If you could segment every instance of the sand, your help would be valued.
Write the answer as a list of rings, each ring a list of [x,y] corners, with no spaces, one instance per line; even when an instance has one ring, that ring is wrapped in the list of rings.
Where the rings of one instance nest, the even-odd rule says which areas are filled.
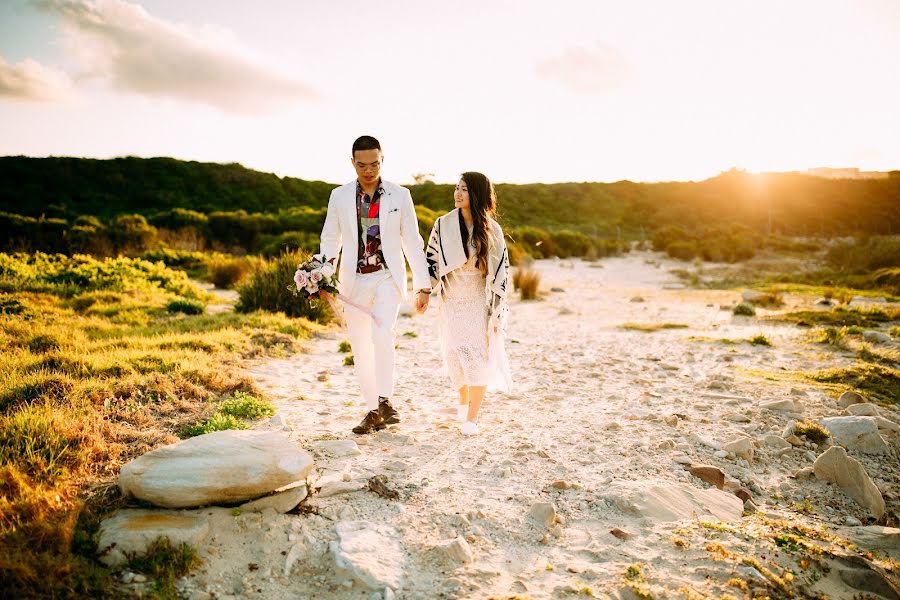
[[[302,353],[283,359],[263,359],[245,368],[278,411],[276,417],[258,427],[280,429],[314,453],[318,476],[312,487],[341,493],[310,497],[304,504],[317,513],[217,515],[216,533],[201,550],[203,569],[179,583],[187,597],[334,598],[382,598],[385,591],[372,591],[335,567],[336,523],[361,520],[392,528],[402,551],[397,599],[585,596],[632,598],[629,583],[658,597],[721,597],[726,591],[742,598],[744,592],[724,585],[733,577],[753,580],[752,568],[716,559],[707,548],[711,529],[698,526],[701,516],[673,522],[665,490],[727,495],[720,516],[733,509],[731,492],[721,492],[689,474],[682,462],[720,466],[733,486],[745,487],[764,516],[741,517],[739,500],[737,520],[788,517],[825,529],[867,520],[865,511],[835,488],[813,479],[789,478],[823,450],[810,445],[786,451],[784,457],[762,444],[752,462],[714,455],[722,444],[744,436],[778,435],[797,416],[761,408],[768,401],[796,399],[809,419],[840,414],[833,391],[787,375],[799,371],[853,364],[853,354],[810,344],[807,329],[734,315],[724,308],[740,301],[739,291],[684,290],[669,270],[683,265],[646,252],[593,262],[577,260],[538,260],[544,299],[511,304],[508,350],[516,387],[511,393],[489,394],[481,411],[479,435],[463,438],[455,425],[456,394],[441,371],[436,311],[398,318],[395,404],[403,422],[375,435],[355,436],[349,431],[366,413],[352,371],[337,348],[344,335],[337,327],[304,344]],[[884,434],[891,448],[887,456],[859,458],[884,494],[890,515],[898,514],[898,435]],[[834,598],[854,596],[834,571],[806,587]],[[315,441],[350,438],[360,444],[357,456],[331,456]],[[390,500],[365,489],[366,480],[379,473],[400,496]],[[641,332],[619,328],[622,323],[682,323],[686,328]],[[438,549],[458,536],[467,541],[472,562]],[[536,503],[550,503],[558,515],[540,524],[528,514]],[[744,339],[759,334],[769,337],[772,347],[716,342],[715,338]],[[772,542],[742,541],[750,556],[772,555]],[[791,508],[808,498],[816,513],[808,515]],[[810,306],[811,299],[790,297],[791,306]],[[639,563],[642,575],[627,579],[626,570]],[[898,411],[882,408],[881,415],[898,422]]]

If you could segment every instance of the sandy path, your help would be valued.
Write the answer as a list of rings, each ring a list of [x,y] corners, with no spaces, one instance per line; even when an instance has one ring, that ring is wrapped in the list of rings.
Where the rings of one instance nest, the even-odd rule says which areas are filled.
[[[512,302],[509,351],[516,387],[513,393],[488,396],[481,414],[481,434],[464,439],[452,419],[456,396],[440,373],[436,310],[397,321],[398,361],[394,403],[404,421],[386,432],[360,438],[349,431],[365,414],[351,367],[342,366],[338,329],[306,344],[301,355],[253,364],[247,370],[279,411],[275,421],[304,445],[320,439],[355,439],[363,453],[351,458],[333,458],[314,450],[321,486],[331,481],[363,482],[372,475],[385,474],[401,499],[390,501],[365,490],[311,499],[322,515],[241,515],[243,531],[266,530],[264,541],[205,555],[210,575],[197,581],[217,597],[257,595],[266,598],[370,598],[370,593],[336,575],[327,543],[335,539],[334,521],[356,519],[380,522],[397,528],[406,557],[398,598],[484,598],[517,593],[539,598],[590,592],[600,597],[618,594],[626,567],[638,561],[674,590],[683,586],[718,596],[733,567],[712,561],[703,549],[679,550],[670,541],[677,523],[662,523],[624,513],[603,497],[610,486],[623,481],[681,482],[707,488],[672,460],[680,455],[718,466],[750,488],[762,510],[778,511],[770,497],[778,491],[787,499],[811,496],[821,503],[818,519],[839,524],[848,516],[864,519],[865,513],[848,500],[792,480],[786,491],[787,474],[812,463],[804,451],[747,462],[716,458],[702,440],[726,442],[740,434],[779,433],[790,418],[758,408],[761,403],[791,397],[791,385],[765,380],[752,370],[796,370],[850,363],[852,356],[816,349],[803,341],[804,331],[790,325],[764,324],[719,308],[739,300],[739,293],[681,290],[667,270],[674,265],[647,253],[589,263],[581,261],[538,261],[544,289],[563,288],[538,302]],[[793,384],[811,416],[837,413],[833,399],[809,385]],[[469,540],[475,561],[465,565],[451,562],[433,547],[460,534]],[[553,502],[563,522],[548,532],[527,520],[528,510],[536,502]],[[747,338],[759,332],[771,338],[774,347],[717,343],[689,338]],[[689,327],[646,333],[618,328],[623,322],[685,324]],[[300,540],[303,557],[288,577],[283,574],[285,555]],[[877,483],[896,492],[896,437],[888,470]],[[615,526],[639,534],[625,542],[608,533]],[[674,412],[684,417],[673,427],[663,420]],[[750,415],[750,423],[733,422],[728,414]],[[263,566],[248,574],[249,561]],[[562,480],[570,490],[552,487]]]

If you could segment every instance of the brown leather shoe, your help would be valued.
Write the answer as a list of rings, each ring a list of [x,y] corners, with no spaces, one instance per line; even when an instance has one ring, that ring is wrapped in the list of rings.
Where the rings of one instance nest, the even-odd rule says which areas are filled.
[[[360,424],[352,429],[353,433],[362,435],[367,434],[373,431],[378,431],[385,428],[386,425],[378,410],[376,409],[368,412]]]
[[[384,397],[379,398],[378,412],[386,425],[395,424],[400,422],[399,416],[396,410],[392,406],[389,399]]]

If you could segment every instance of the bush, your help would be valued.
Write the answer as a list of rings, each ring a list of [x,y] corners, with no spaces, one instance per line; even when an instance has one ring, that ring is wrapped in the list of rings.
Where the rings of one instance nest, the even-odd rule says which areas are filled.
[[[537,298],[539,290],[541,277],[537,271],[528,267],[519,267],[514,270],[513,279],[514,288],[520,291],[521,300],[533,300]]]
[[[692,260],[700,254],[696,243],[692,241],[676,241],[669,244],[665,249],[666,252],[670,257],[681,260]]]
[[[67,296],[82,292],[98,290],[121,291],[146,291],[161,290],[188,298],[200,299],[204,297],[203,291],[190,281],[184,272],[171,269],[160,263],[125,257],[98,259],[85,255],[66,256],[61,254],[51,255],[41,253],[12,255],[0,253],[0,290],[44,292]]]
[[[204,266],[207,259],[206,255],[200,252],[193,251],[177,250],[166,248],[160,248],[144,252],[139,258],[153,262],[161,262],[169,267],[185,270],[197,270]]]
[[[108,235],[116,251],[129,255],[139,254],[151,248],[156,243],[157,229],[149,224],[144,216],[135,214],[131,215],[125,214],[114,217],[108,227]]]
[[[320,232],[290,231],[286,231],[280,234],[269,236],[261,236],[260,241],[261,247],[259,251],[260,254],[267,257],[273,257],[278,256],[286,252],[300,252],[312,254],[318,252],[320,244]]]
[[[181,298],[176,299],[172,300],[167,304],[166,308],[169,313],[174,313],[178,312],[190,315],[197,315],[205,313],[205,307],[204,303],[198,300]]]
[[[733,310],[733,314],[739,316],[755,316],[755,309],[751,304],[742,302],[735,306]]]
[[[894,237],[881,237],[877,236],[864,239],[859,239],[834,245],[827,251],[826,260],[836,268],[854,273],[864,273],[894,267],[900,267],[900,238]]]
[[[232,415],[221,413],[217,413],[212,417],[204,421],[198,421],[193,425],[182,429],[179,435],[183,438],[188,438],[206,434],[218,431],[248,429],[247,425]]]
[[[549,233],[542,229],[535,227],[521,227],[508,232],[509,237],[516,243],[520,245],[521,249],[536,258],[546,258],[556,255],[556,250],[555,245]]]
[[[263,263],[257,259],[249,257],[229,257],[219,255],[209,260],[207,266],[210,279],[216,287],[223,289],[229,289],[235,287],[243,281],[253,272],[261,267]]]
[[[312,301],[295,296],[293,292],[293,276],[298,266],[306,257],[298,253],[286,253],[267,263],[251,277],[249,281],[239,289],[239,300],[235,310],[242,312],[251,312],[255,310],[264,310],[272,312],[282,312],[288,316],[303,317],[323,323],[329,321],[331,317],[330,310],[323,301]]]
[[[275,410],[272,405],[253,396],[245,392],[236,392],[232,398],[224,401],[220,409],[223,414],[245,419],[257,419],[263,417],[270,417],[275,414]]]
[[[564,230],[551,233],[551,239],[556,249],[556,255],[562,258],[566,258],[574,256],[585,256],[593,246],[591,240],[585,234],[568,230]]]

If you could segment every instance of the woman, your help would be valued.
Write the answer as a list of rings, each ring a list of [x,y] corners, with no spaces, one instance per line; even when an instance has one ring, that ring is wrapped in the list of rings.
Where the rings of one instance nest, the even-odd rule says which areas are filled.
[[[477,418],[487,388],[508,390],[510,378],[504,343],[505,326],[508,313],[507,295],[509,266],[507,251],[502,230],[495,220],[496,200],[493,187],[485,174],[466,171],[457,185],[454,194],[455,209],[436,220],[432,230],[426,254],[433,288],[439,301],[441,342],[446,370],[454,387],[459,391],[458,417],[463,435],[472,435],[478,432]]]

